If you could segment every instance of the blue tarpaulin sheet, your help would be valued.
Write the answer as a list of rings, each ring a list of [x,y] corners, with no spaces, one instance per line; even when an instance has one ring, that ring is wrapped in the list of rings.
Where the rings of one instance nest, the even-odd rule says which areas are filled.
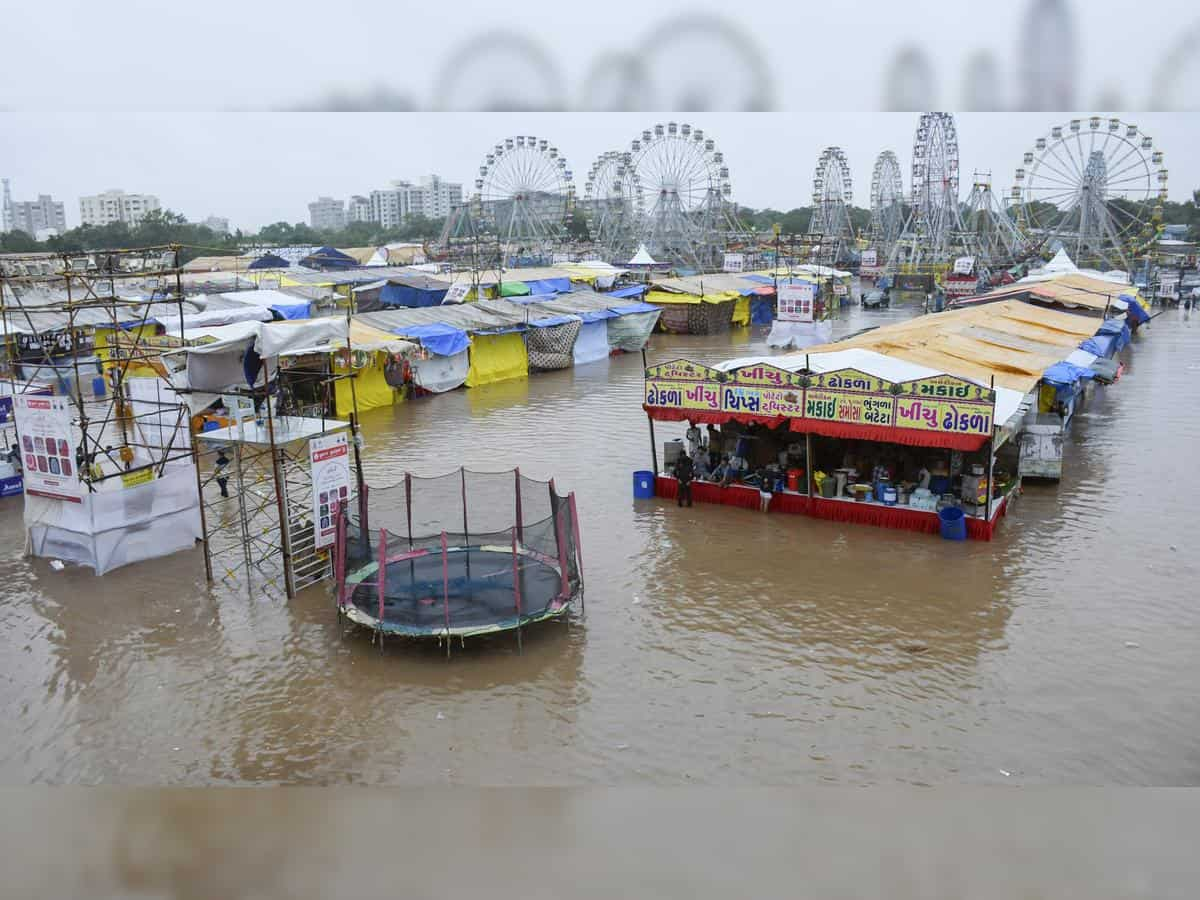
[[[1106,358],[1110,356],[1113,351],[1115,343],[1115,337],[1107,335],[1099,335],[1084,341],[1078,346],[1083,350],[1102,358]]]
[[[306,319],[310,318],[310,308],[308,302],[294,304],[273,304],[270,309],[280,314],[285,320],[293,320]]]
[[[394,332],[399,335],[417,340],[426,349],[438,356],[452,356],[462,352],[468,348],[469,342],[466,332],[443,323],[433,323],[431,324],[404,326]]]
[[[1126,294],[1120,294],[1119,299],[1126,301],[1128,305],[1127,315],[1132,316],[1139,324],[1147,322],[1150,318],[1149,314],[1145,311],[1132,295]]]
[[[505,297],[504,299],[517,304],[525,304],[542,302],[546,302],[554,299],[559,295],[555,292],[535,292],[524,296],[516,297]]]
[[[380,304],[385,307],[395,307],[416,308],[440,305],[447,293],[447,289],[435,290],[423,290],[415,287],[388,282],[382,287],[380,295]]]
[[[603,310],[599,310],[576,313],[585,324],[592,323],[618,317],[617,313],[608,309]]]
[[[621,298],[641,296],[646,292],[648,285],[633,285],[611,291],[607,296],[615,298]]]
[[[750,302],[750,322],[754,325],[758,325],[771,324],[774,319],[774,303],[772,299],[764,297],[753,297]]]
[[[1043,381],[1058,387],[1069,387],[1082,380],[1089,380],[1095,377],[1095,372],[1090,369],[1071,364],[1064,361],[1054,364],[1043,373]]]
[[[581,317],[573,315],[563,315],[546,318],[532,319],[527,323],[531,327],[548,327],[566,324],[580,319]]]
[[[535,294],[544,293],[566,293],[571,291],[571,286],[569,278],[552,278],[548,279],[541,279],[527,280],[521,279],[530,289],[531,293]]]
[[[1098,330],[1097,335],[1113,335],[1117,338],[1115,349],[1118,350],[1123,349],[1131,341],[1131,332],[1128,324],[1124,319],[1116,318],[1104,320],[1105,321]],[[1136,305],[1131,303],[1131,308]]]

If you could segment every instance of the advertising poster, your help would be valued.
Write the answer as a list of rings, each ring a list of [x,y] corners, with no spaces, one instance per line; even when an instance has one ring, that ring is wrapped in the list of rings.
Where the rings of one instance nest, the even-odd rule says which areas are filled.
[[[313,438],[310,442],[310,457],[313,488],[313,513],[315,545],[318,549],[333,544],[336,532],[334,512],[337,503],[346,504],[349,500],[351,480],[349,456],[349,436],[345,431],[340,433]]]
[[[12,398],[16,425],[20,439],[26,493],[33,495],[79,503],[81,499],[80,484],[75,464],[69,398],[51,396],[17,395]]]
[[[860,263],[862,267],[872,268],[877,265],[877,251],[873,249],[862,250]]]
[[[739,273],[744,271],[745,261],[745,256],[741,253],[725,253],[723,260],[723,271],[729,273]]]
[[[812,322],[814,317],[814,287],[813,283],[780,284],[778,290],[777,317],[780,321],[803,322]]]

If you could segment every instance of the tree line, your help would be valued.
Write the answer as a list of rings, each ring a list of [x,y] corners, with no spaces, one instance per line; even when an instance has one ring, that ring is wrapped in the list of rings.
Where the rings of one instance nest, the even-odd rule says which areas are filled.
[[[304,223],[275,222],[255,232],[220,233],[169,210],[157,210],[149,213],[133,228],[121,221],[102,226],[80,226],[41,242],[21,230],[0,234],[0,253],[66,252],[115,249],[176,243],[183,245],[182,263],[199,256],[240,254],[248,246],[264,247],[302,245],[346,247],[378,246],[392,242],[433,240],[440,235],[445,220],[414,215],[398,227],[384,228],[374,222],[353,222],[338,230],[315,229]],[[757,232],[769,233],[777,222],[784,234],[806,234],[813,215],[813,207],[800,207],[787,210],[738,208],[740,222]],[[1163,221],[1170,224],[1188,224],[1188,240],[1200,241],[1200,188],[1188,202],[1163,202]],[[567,222],[567,233],[575,240],[589,240],[586,218],[577,207]],[[871,210],[851,205],[847,210],[855,233],[864,233],[869,227]]]

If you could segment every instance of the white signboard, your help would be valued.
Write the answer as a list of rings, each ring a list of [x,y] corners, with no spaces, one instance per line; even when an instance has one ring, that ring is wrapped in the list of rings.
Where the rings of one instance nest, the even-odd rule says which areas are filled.
[[[848,291],[848,286],[844,283],[836,280],[833,284],[833,291],[834,295],[846,295]]]
[[[552,256],[552,265],[561,265],[569,263],[571,262],[570,255],[565,253],[554,253]]]
[[[332,544],[336,534],[335,510],[339,502],[344,505],[349,502],[351,481],[349,458],[349,436],[345,431],[335,434],[312,438],[309,445],[313,492],[313,506],[315,545],[318,549]]]
[[[473,285],[468,281],[459,281],[453,283],[442,300],[442,305],[447,304],[462,303]]]
[[[954,274],[963,275],[970,275],[974,269],[975,259],[972,255],[956,258],[953,269]]]
[[[76,468],[68,397],[17,395],[12,398],[16,425],[20,438],[25,490],[28,494],[79,503],[81,499],[79,476]]]
[[[877,264],[877,251],[873,249],[862,250],[861,259],[861,267],[875,267]]]
[[[745,263],[745,255],[741,253],[725,253],[723,263],[723,272],[740,272],[744,271]]]
[[[777,316],[778,321],[805,322],[812,322],[814,318],[814,290],[815,286],[811,283],[804,282],[785,285],[781,284],[778,289]]]

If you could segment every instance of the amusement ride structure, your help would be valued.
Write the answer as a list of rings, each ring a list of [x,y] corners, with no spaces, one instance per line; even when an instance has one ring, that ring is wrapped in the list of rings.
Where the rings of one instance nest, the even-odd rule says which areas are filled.
[[[1047,252],[1060,244],[1080,266],[1129,269],[1135,256],[1155,238],[1161,218],[1161,203],[1167,196],[1167,170],[1163,164],[1163,154],[1137,126],[1117,119],[1094,116],[1055,126],[1026,152],[1011,193],[1019,224],[1035,247]]]
[[[823,151],[818,161],[814,176],[812,193],[813,211],[809,228],[810,235],[820,234],[823,238],[821,248],[822,262],[836,264],[847,260],[854,247],[854,233],[848,209],[852,204],[852,182],[848,163],[841,147],[831,146]]]
[[[644,211],[643,204],[644,200],[638,176],[629,152],[608,151],[600,155],[589,170],[585,184],[582,206],[592,241],[597,251],[607,260],[628,258],[636,251],[638,234]]]

